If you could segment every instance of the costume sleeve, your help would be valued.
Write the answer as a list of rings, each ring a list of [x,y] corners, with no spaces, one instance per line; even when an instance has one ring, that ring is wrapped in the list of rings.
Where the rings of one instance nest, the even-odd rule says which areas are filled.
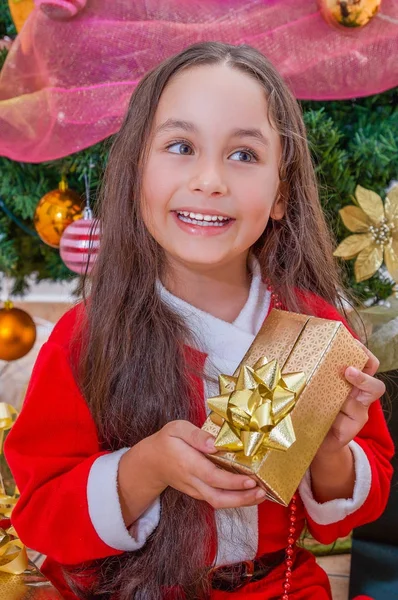
[[[355,483],[352,498],[346,499],[341,498],[320,504],[315,499],[312,492],[311,475],[310,469],[308,469],[299,487],[300,495],[309,516],[316,522],[322,525],[326,525],[343,520],[347,516],[353,513],[363,505],[368,496],[372,479],[369,461],[365,453],[359,444],[353,440],[348,444],[352,453],[354,461],[355,477]]]
[[[128,448],[100,456],[93,463],[89,474],[87,488],[88,510],[94,528],[102,541],[113,548],[124,551],[134,551],[140,549],[157,526],[160,519],[160,498],[158,497],[153,503],[129,529],[126,528],[123,518],[118,495],[117,482],[118,467],[121,458]]]
[[[313,498],[310,489],[310,481],[304,479],[300,487],[300,494],[304,504],[308,525],[310,532],[319,542],[327,544],[349,534],[352,529],[377,519],[384,510],[388,499],[392,474],[392,467],[390,461],[394,451],[393,444],[387,428],[380,402],[376,401],[370,408],[368,422],[354,441],[355,447],[351,442],[351,450],[355,449],[354,453],[356,472],[356,479],[353,498],[349,499],[339,499],[319,504]],[[358,468],[359,461],[364,461],[365,457],[369,466],[362,471]],[[362,503],[358,501],[358,497],[364,498]]]
[[[22,541],[28,546],[50,557],[61,564],[75,564],[139,549],[158,523],[160,509],[158,500],[129,530],[125,528],[117,492],[117,469],[123,450],[112,452],[101,451],[95,425],[87,405],[74,379],[65,350],[60,346],[49,341],[43,346],[36,363],[22,410],[6,440],[5,453],[21,495],[12,515],[12,521]]]
[[[394,452],[394,446],[387,427],[380,401],[375,401],[370,408],[368,421],[359,434],[350,444],[350,448],[353,454],[355,467],[355,483],[353,497],[348,499],[337,499],[323,503],[317,503],[312,494],[309,470],[300,485],[299,490],[303,503],[310,532],[319,542],[327,544],[347,535],[354,528],[377,519],[383,512],[388,500],[393,469],[390,462]],[[313,313],[322,318],[341,320],[352,334],[353,332],[337,310],[317,297],[310,302]]]

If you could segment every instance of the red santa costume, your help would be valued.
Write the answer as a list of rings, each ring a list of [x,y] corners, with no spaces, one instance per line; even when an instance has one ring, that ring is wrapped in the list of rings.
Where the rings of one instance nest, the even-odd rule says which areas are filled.
[[[24,544],[48,556],[42,569],[67,600],[76,599],[62,578],[60,566],[77,564],[140,549],[157,526],[161,515],[161,504],[158,498],[129,530],[125,527],[118,498],[117,483],[118,462],[128,447],[112,452],[101,450],[94,421],[73,376],[71,368],[70,343],[77,317],[84,309],[80,304],[61,319],[38,357],[22,412],[7,439],[5,452],[22,496],[13,512],[13,523]],[[322,543],[329,543],[348,534],[354,527],[376,519],[382,512],[387,501],[392,470],[390,463],[393,448],[380,403],[375,401],[370,409],[368,422],[350,446],[355,462],[356,481],[352,498],[333,500],[319,505],[312,496],[309,470],[300,485],[297,506],[296,536],[300,534],[306,521],[313,536]],[[271,293],[261,279],[259,266],[255,263],[249,297],[236,321],[228,323],[193,307],[170,293],[159,283],[158,291],[162,299],[183,315],[196,337],[198,348],[187,348],[187,359],[202,365],[204,374],[233,373],[252,342],[272,307]],[[261,505],[234,510],[215,510],[216,565],[236,563],[284,549],[289,533],[289,510],[266,499]],[[299,549],[296,554],[289,598],[293,600],[327,600],[331,598],[328,578],[308,552]],[[225,600],[232,596],[237,599],[268,600],[281,598],[285,567],[282,563],[262,580],[249,584],[233,593],[213,590],[211,600]],[[306,311],[323,318],[343,320],[336,310],[318,297],[306,295]],[[217,394],[215,385],[197,377],[197,391],[203,400],[203,422],[206,417],[205,398]]]

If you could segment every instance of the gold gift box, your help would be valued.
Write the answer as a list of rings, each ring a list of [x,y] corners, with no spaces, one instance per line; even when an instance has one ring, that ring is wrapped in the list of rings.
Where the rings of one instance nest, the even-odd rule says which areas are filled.
[[[261,448],[253,457],[248,457],[241,451],[220,451],[207,457],[219,466],[230,471],[248,474],[266,491],[269,499],[287,506],[351,390],[351,386],[344,377],[346,367],[353,366],[362,370],[368,359],[367,355],[341,322],[273,309],[234,374],[236,377],[242,365],[254,366],[260,358],[265,357],[269,360],[277,359],[283,373],[305,372],[306,386],[300,394],[291,414],[296,441],[285,451]],[[220,416],[212,414],[202,428],[216,437],[220,430]]]
[[[7,573],[0,573],[0,600],[62,600],[61,596],[57,591],[35,566],[33,563],[30,563],[27,570],[20,575],[14,575]]]

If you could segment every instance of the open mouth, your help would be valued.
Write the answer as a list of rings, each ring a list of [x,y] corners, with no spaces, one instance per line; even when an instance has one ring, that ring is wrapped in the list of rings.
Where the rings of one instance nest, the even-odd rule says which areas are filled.
[[[175,211],[176,215],[179,220],[192,225],[203,227],[223,227],[230,223],[233,219],[229,217],[218,215],[212,215],[199,213],[195,213],[186,211]]]

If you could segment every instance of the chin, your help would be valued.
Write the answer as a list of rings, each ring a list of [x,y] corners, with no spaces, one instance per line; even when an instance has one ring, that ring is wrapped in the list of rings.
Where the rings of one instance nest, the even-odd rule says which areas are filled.
[[[174,259],[183,264],[187,267],[192,267],[193,269],[215,267],[219,266],[228,262],[228,254],[223,254],[207,253],[199,250],[191,254],[173,254]]]

